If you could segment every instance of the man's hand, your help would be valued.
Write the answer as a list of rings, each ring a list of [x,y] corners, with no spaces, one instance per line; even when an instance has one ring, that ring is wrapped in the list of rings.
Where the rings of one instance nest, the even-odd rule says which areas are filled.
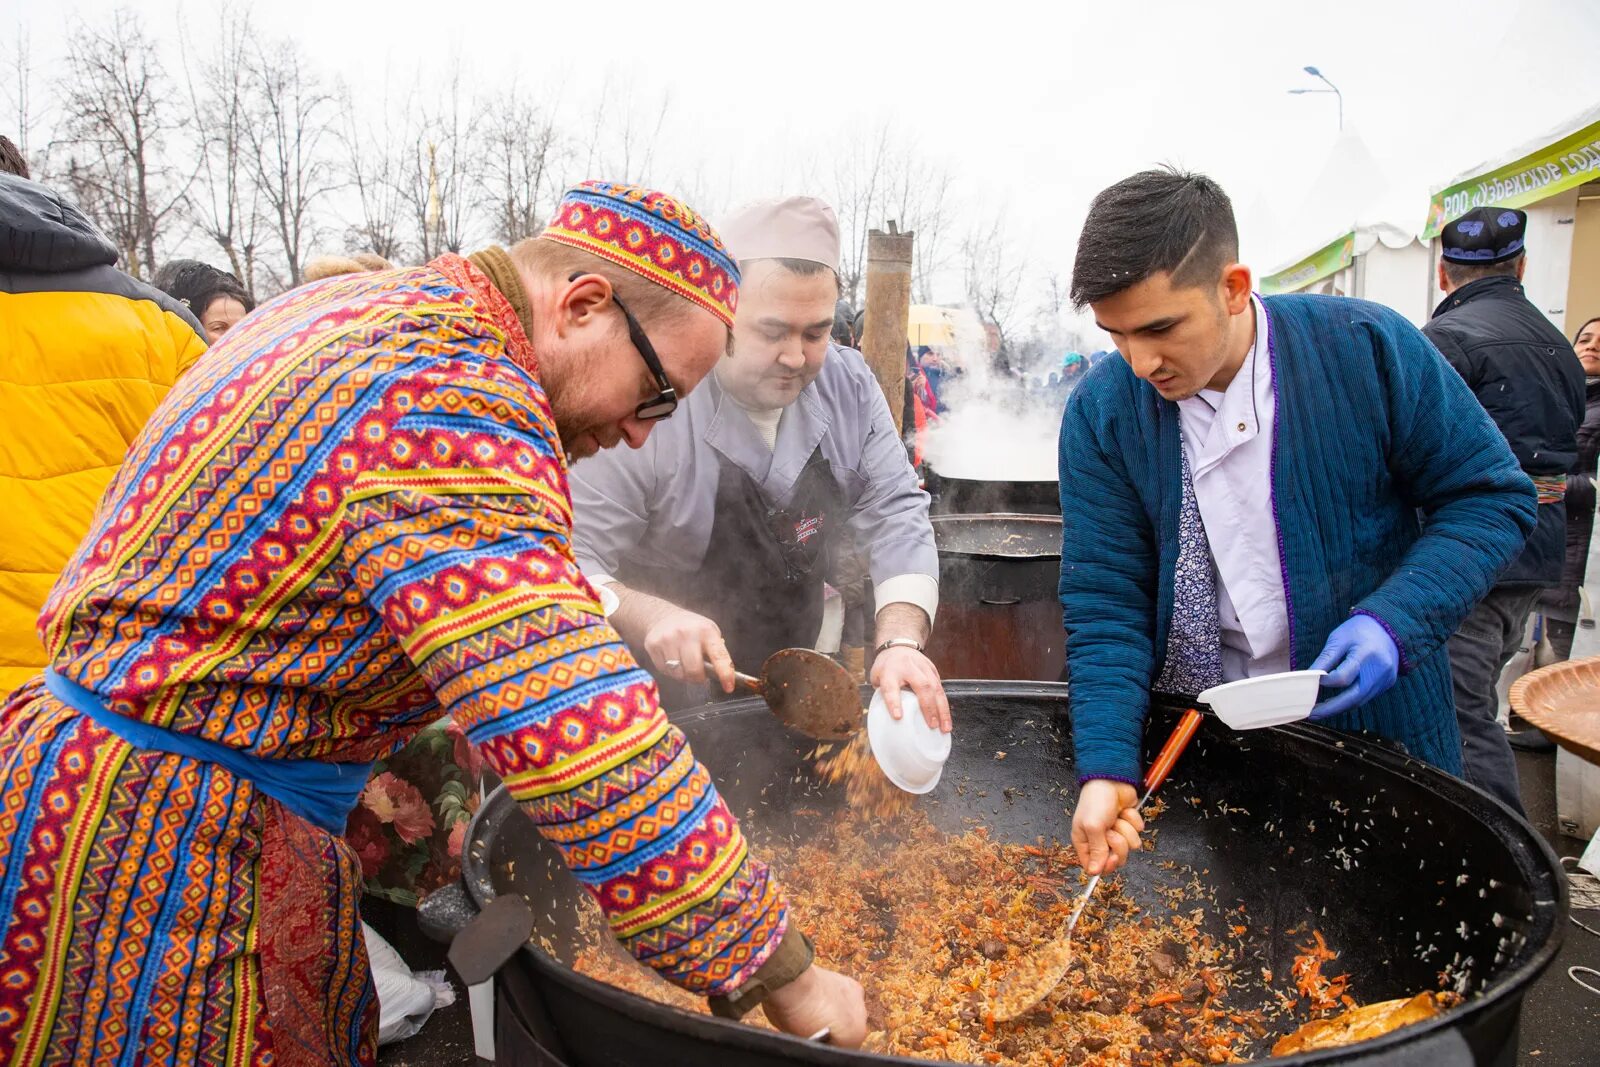
[[[867,1020],[863,989],[854,979],[813,964],[792,982],[770,993],[762,1004],[767,1019],[780,1030],[801,1037],[809,1037],[827,1027],[832,1045],[848,1048],[860,1048],[867,1034]]]
[[[716,678],[726,693],[732,693],[735,685],[734,666],[719,629],[711,619],[680,608],[672,607],[650,621],[644,635],[644,645],[657,671],[671,677],[702,684],[707,681],[705,663],[710,662]]]
[[[901,716],[900,690],[909,688],[916,696],[927,724],[948,733],[952,731],[952,720],[948,701],[937,669],[923,653],[907,646],[895,646],[878,653],[873,663],[870,680],[882,695],[891,715],[897,719]]]
[[[1127,862],[1129,853],[1140,848],[1139,834],[1145,827],[1137,808],[1139,794],[1133,785],[1108,779],[1091,779],[1082,785],[1072,821],[1072,839],[1081,864],[1088,873],[1109,875]]]
[[[1318,703],[1309,714],[1312,721],[1319,721],[1361,705],[1390,688],[1396,681],[1400,664],[1399,650],[1386,629],[1372,616],[1356,614],[1336,628],[1330,635],[1324,649],[1311,666],[1328,672],[1319,683],[1324,688],[1338,688],[1342,691]]]

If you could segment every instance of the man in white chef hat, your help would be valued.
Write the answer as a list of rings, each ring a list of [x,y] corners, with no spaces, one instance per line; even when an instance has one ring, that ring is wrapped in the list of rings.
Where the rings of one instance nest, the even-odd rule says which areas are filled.
[[[834,211],[818,198],[798,196],[752,204],[718,226],[743,275],[730,355],[637,450],[613,449],[575,465],[571,473],[576,558],[590,579],[618,595],[611,621],[658,678],[669,703],[697,703],[711,682],[732,693],[734,665],[755,673],[769,654],[783,647],[816,647],[824,631],[824,581],[849,534],[867,557],[876,606],[876,650],[871,679],[898,715],[901,689],[913,691],[929,724],[950,730],[950,713],[937,670],[923,653],[938,606],[938,567],[927,494],[920,489],[880,387],[859,352],[830,342],[839,287],[840,236]]]

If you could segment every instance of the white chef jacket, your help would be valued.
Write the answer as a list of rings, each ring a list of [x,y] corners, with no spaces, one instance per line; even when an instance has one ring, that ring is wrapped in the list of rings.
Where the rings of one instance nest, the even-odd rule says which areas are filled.
[[[774,503],[783,504],[815,449],[820,447],[850,510],[845,519],[868,556],[877,606],[898,602],[913,603],[934,618],[938,602],[938,560],[928,513],[928,496],[919,486],[876,380],[858,352],[831,344],[821,372],[775,420],[771,413],[749,412],[732,401],[712,374],[681,403],[675,415],[655,428],[641,449],[614,448],[574,464],[569,479],[575,514],[574,555],[591,582],[608,584],[626,561],[691,571],[699,569],[709,542],[721,456],[728,458],[758,482]]]
[[[1271,473],[1275,409],[1268,319],[1260,299],[1252,296],[1256,338],[1242,366],[1225,391],[1206,389],[1179,404],[1181,430],[1196,497],[1217,571],[1223,674],[1227,681],[1289,670],[1290,652],[1287,600],[1272,496]]]

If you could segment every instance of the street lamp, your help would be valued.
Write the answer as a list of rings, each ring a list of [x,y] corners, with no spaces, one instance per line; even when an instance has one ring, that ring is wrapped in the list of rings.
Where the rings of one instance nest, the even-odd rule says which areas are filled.
[[[1337,87],[1314,66],[1307,66],[1303,68],[1305,72],[1319,79],[1327,85],[1327,89],[1304,88],[1287,90],[1292,95],[1327,93],[1332,93],[1337,97],[1338,105],[1339,127],[1341,131],[1343,126],[1342,111],[1342,95]]]

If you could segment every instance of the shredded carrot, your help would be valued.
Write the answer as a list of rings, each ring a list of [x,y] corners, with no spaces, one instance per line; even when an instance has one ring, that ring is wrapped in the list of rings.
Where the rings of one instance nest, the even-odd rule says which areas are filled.
[[[1173,991],[1169,991],[1156,994],[1150,997],[1147,1003],[1148,1006],[1153,1007],[1176,1003],[1180,1002],[1182,998],[1180,993]]]
[[[1292,971],[1298,992],[1314,1010],[1325,1011],[1339,1007],[1346,992],[1349,979],[1347,975],[1325,975],[1322,971],[1323,965],[1338,958],[1338,954],[1328,947],[1320,931],[1312,930],[1313,941],[1300,945],[1301,953],[1293,960]]]

